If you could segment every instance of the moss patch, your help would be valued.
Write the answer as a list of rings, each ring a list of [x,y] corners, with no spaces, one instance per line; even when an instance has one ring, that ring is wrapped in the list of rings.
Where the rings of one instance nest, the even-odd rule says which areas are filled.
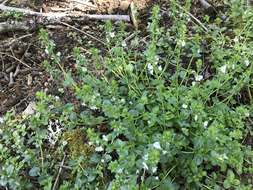
[[[91,154],[93,154],[95,150],[95,148],[87,143],[87,139],[85,133],[85,132],[80,129],[73,129],[75,130],[68,131],[63,133],[63,140],[67,141],[68,150],[69,150],[71,156],[74,157],[84,156],[87,157],[91,156]]]

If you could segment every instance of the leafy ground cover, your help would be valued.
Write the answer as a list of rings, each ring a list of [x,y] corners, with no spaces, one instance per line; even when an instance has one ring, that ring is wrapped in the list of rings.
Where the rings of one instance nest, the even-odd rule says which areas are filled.
[[[88,49],[88,55],[81,54],[81,47],[73,48],[71,56],[75,62],[74,68],[68,69],[61,65],[61,52],[57,52],[57,46],[44,29],[40,30],[39,39],[48,58],[42,63],[50,75],[58,82],[57,95],[41,91],[36,93],[36,110],[34,114],[26,116],[17,116],[12,112],[6,113],[0,125],[0,186],[9,189],[77,189],[140,190],[156,189],[161,190],[194,189],[226,189],[249,190],[253,188],[253,171],[252,132],[253,118],[252,93],[253,85],[252,81],[253,65],[252,44],[253,11],[245,6],[244,1],[233,1],[225,3],[226,11],[214,17],[202,16],[201,23],[192,21],[191,11],[193,3],[189,0],[181,2],[171,0],[166,10],[154,5],[145,36],[137,31],[131,33],[123,23],[114,24],[107,22],[104,26],[107,47],[102,51],[95,47]],[[71,94],[72,101],[61,100],[65,93]],[[134,34],[130,40],[129,34]]]

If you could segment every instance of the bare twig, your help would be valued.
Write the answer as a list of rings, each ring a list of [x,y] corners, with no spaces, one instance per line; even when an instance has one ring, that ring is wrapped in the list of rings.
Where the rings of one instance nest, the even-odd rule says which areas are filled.
[[[15,69],[15,67],[16,66],[12,65],[4,71],[7,73],[9,73]]]
[[[186,14],[187,14],[194,20],[207,32],[209,31],[207,27],[205,27],[203,23],[193,15],[189,12],[186,12]]]
[[[99,39],[83,31],[79,29],[64,22],[60,22],[61,24],[71,28],[83,34],[84,34],[89,37],[99,42],[104,45],[106,45],[106,43]]]
[[[94,4],[80,0],[70,0],[70,2],[72,2],[76,3],[90,7],[95,8],[96,8],[98,7],[94,5]]]
[[[184,9],[183,7],[178,4],[176,4],[179,8],[180,9],[183,11],[195,21],[203,28],[205,32],[208,32],[209,31],[207,27],[205,26],[204,25],[202,22],[189,12]]]
[[[66,158],[66,154],[64,154],[64,156],[58,171],[58,173],[54,184],[52,190],[56,190],[58,185],[59,178],[62,170],[62,165],[63,167]]]
[[[9,80],[9,86],[11,86],[14,82],[13,76],[13,72],[9,72],[11,73],[8,75],[10,75]]]
[[[2,41],[1,45],[0,43],[0,48],[5,49],[5,48],[9,48],[14,42],[15,44],[15,42],[28,37],[30,37],[34,34],[25,34],[27,35],[20,36],[20,37],[9,40]]]
[[[20,69],[20,65],[18,63],[18,66],[17,66],[15,71],[13,75],[15,78],[19,73]]]
[[[3,52],[0,52],[1,55],[4,55],[9,57],[12,58],[20,63],[25,66],[29,68],[31,68],[31,67],[19,59],[14,56],[8,54]]]

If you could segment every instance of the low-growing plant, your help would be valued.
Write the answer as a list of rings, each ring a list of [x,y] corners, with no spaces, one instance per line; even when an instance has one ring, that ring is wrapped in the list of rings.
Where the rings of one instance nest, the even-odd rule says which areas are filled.
[[[6,114],[0,129],[0,186],[8,187],[12,189],[32,189],[36,187],[43,189],[50,189],[56,185],[62,190],[69,189],[145,190],[150,189],[166,190],[189,189],[227,189],[248,190],[252,189],[253,161],[252,145],[249,141],[252,137],[252,86],[253,60],[251,34],[252,11],[246,11],[236,15],[231,8],[226,14],[233,16],[223,25],[232,27],[225,30],[213,23],[208,32],[198,25],[189,28],[191,21],[188,14],[192,2],[187,0],[183,6],[172,0],[168,11],[162,11],[155,5],[148,27],[148,36],[144,38],[137,34],[131,43],[125,40],[127,33],[122,23],[116,28],[110,23],[105,24],[106,38],[108,43],[107,52],[102,54],[96,49],[91,50],[91,57],[84,57],[77,46],[72,52],[75,59],[75,73],[65,70],[61,65],[61,56],[55,52],[55,45],[43,30],[40,35],[43,45],[49,58],[45,65],[51,72],[57,70],[58,79],[62,71],[64,81],[58,92],[63,93],[68,90],[74,93],[77,104],[63,102],[60,98],[40,92],[37,93],[36,113],[26,118],[17,118],[11,113]],[[161,14],[168,14],[171,20],[171,28],[165,28],[160,25]],[[61,182],[55,181],[60,167],[65,171],[61,173]],[[234,24],[240,18],[245,22],[237,29]],[[232,30],[227,35],[226,30]]]

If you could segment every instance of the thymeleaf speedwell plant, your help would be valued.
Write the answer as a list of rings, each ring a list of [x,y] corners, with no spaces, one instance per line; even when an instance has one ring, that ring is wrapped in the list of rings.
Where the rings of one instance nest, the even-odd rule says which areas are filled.
[[[144,38],[137,34],[130,42],[125,40],[128,35],[122,23],[115,27],[109,22],[105,26],[108,51],[102,54],[95,48],[91,49],[90,57],[82,55],[78,47],[73,50],[75,61],[75,72],[66,72],[60,65],[60,54],[55,53],[55,45],[44,31],[41,32],[41,39],[49,58],[45,65],[47,69],[62,71],[65,80],[59,90],[63,97],[65,91],[69,90],[74,94],[75,102],[64,102],[58,97],[41,92],[37,93],[36,113],[26,118],[16,118],[10,113],[6,114],[0,129],[0,186],[16,189],[42,188],[51,190],[55,185],[60,189],[77,189],[140,190],[153,189],[167,190],[188,189],[229,189],[248,190],[252,189],[253,162],[252,141],[252,94],[252,43],[249,31],[252,31],[252,13],[248,11],[239,15],[235,15],[233,4],[227,14],[232,16],[226,27],[232,31],[228,34],[213,23],[207,32],[197,25],[190,27],[193,23],[189,17],[191,2],[187,1],[183,6],[174,1],[170,1],[170,8],[166,12],[155,5],[147,28],[148,36]],[[171,18],[170,28],[163,27],[160,22],[164,14]],[[233,27],[238,18],[244,21],[240,28]],[[60,166],[62,171],[60,180],[56,183],[56,179]]]

